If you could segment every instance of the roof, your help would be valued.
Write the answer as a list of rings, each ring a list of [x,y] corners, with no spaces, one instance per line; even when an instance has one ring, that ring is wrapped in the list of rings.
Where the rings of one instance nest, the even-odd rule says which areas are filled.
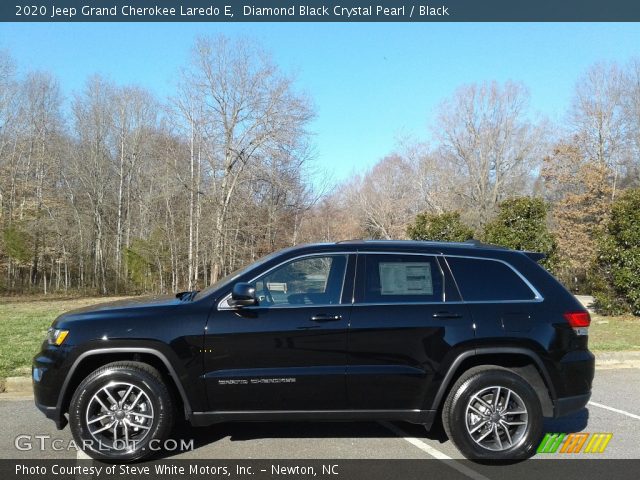
[[[544,254],[536,252],[514,250],[509,248],[497,245],[483,243],[475,239],[462,242],[429,241],[411,240],[373,240],[353,239],[340,241],[333,243],[324,243],[301,245],[298,247],[319,247],[317,246],[334,247],[340,245],[347,246],[351,249],[357,250],[368,247],[379,248],[383,250],[392,250],[396,248],[407,251],[409,250],[432,249],[440,249],[444,252],[453,250],[460,251],[463,255],[465,250],[469,255],[473,252],[486,252],[492,255],[500,253],[517,252],[524,254],[536,262],[546,258]]]
[[[431,241],[411,240],[373,240],[354,239],[335,242],[336,244],[367,245],[393,245],[409,247],[440,247],[447,248],[451,247],[468,248],[496,249],[501,250],[509,250],[505,247],[483,243],[477,240],[470,240],[463,242]]]

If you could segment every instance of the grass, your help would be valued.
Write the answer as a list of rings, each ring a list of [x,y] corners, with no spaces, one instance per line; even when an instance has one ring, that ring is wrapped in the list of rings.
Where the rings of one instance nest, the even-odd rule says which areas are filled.
[[[30,375],[31,358],[37,353],[45,336],[46,330],[57,316],[69,310],[93,304],[115,300],[115,297],[70,298],[54,298],[48,299],[40,298],[0,297],[0,392],[6,377]],[[589,343],[591,350],[601,351],[640,350],[640,318],[631,316],[605,317],[593,314]]]
[[[14,376],[29,376],[32,357],[38,352],[45,337],[46,331],[56,317],[67,311],[89,305],[115,300],[115,297],[83,298],[62,298],[50,299],[38,298],[0,297],[0,392],[4,383],[3,378]]]
[[[589,331],[589,348],[594,351],[609,351],[640,350],[640,318],[629,315],[625,316],[605,317],[596,314],[592,314],[592,322]]]

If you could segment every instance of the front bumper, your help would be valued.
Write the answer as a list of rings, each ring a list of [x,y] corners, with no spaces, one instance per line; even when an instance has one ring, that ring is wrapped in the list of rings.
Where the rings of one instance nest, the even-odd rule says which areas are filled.
[[[59,409],[55,406],[48,406],[40,404],[36,399],[35,404],[38,409],[45,414],[46,417],[54,421],[58,430],[63,430],[68,423],[68,421],[65,415],[61,413]]]
[[[68,358],[68,350],[64,347],[54,347],[48,346],[45,342],[39,354],[34,357],[32,365],[32,381],[35,405],[48,418],[54,421],[58,429],[63,429],[68,423],[61,406],[62,402],[60,396],[68,369],[65,364]]]

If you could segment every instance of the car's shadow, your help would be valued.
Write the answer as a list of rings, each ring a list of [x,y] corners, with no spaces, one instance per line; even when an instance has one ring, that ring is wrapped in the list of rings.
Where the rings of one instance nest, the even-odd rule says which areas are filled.
[[[184,421],[176,425],[170,437],[180,443],[181,439],[187,442],[193,441],[194,450],[201,448],[226,438],[233,442],[239,442],[263,439],[315,438],[319,439],[336,438],[389,438],[398,437],[396,433],[377,422],[281,422],[259,423],[223,423],[205,427],[194,428]],[[589,410],[585,408],[572,415],[557,419],[545,418],[543,432],[551,432],[572,433],[584,430],[587,426],[589,418]],[[441,422],[436,421],[430,431],[426,431],[423,426],[406,423],[395,424],[410,436],[442,443],[446,443],[448,439]],[[157,458],[169,458],[179,454],[179,451],[158,452]]]
[[[192,427],[187,422],[182,422],[172,431],[171,438],[179,444],[183,440],[188,443],[193,439],[193,448],[196,450],[226,438],[232,442],[240,442],[264,439],[285,439],[298,438],[302,439],[313,438],[321,439],[338,438],[391,438],[399,436],[378,422],[272,422],[224,423],[216,424],[206,427]],[[441,442],[447,441],[447,437],[441,425],[434,425],[429,432],[423,426],[404,423],[396,423],[410,435]],[[169,458],[179,454],[179,451],[158,452],[157,458]]]

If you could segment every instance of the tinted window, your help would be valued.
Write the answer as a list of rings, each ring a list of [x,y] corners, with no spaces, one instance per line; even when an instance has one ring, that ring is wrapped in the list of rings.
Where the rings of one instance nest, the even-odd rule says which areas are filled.
[[[507,265],[498,261],[477,259],[446,257],[463,299],[467,301],[492,301],[515,300],[530,300],[535,298],[535,294],[518,275]]]
[[[260,306],[282,305],[317,304],[339,304],[347,261],[347,255],[337,255],[335,256],[315,256],[294,260],[281,266],[257,279],[254,283]]]
[[[364,302],[402,303],[411,302],[423,302],[442,301],[443,295],[443,285],[442,274],[436,261],[433,257],[416,255],[375,255],[371,254],[366,256],[365,269],[365,281]]]

